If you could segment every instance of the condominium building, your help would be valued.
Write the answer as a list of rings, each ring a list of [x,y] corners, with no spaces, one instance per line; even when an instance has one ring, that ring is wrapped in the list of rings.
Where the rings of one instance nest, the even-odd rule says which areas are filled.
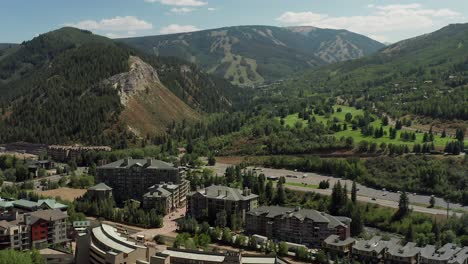
[[[347,257],[351,255],[352,247],[355,243],[356,241],[354,238],[350,237],[344,238],[346,239],[341,239],[339,235],[331,235],[325,239],[323,243],[323,248],[324,250],[332,255],[344,257]]]
[[[385,263],[390,264],[415,264],[419,263],[419,257],[421,248],[417,247],[416,243],[410,242],[403,246],[398,244],[392,245],[387,250],[385,258]]]
[[[96,181],[105,184],[113,189],[113,195],[117,203],[121,203],[126,200],[132,199],[141,200],[143,196],[151,186],[164,182],[171,182],[175,184],[181,184],[183,179],[178,169],[171,164],[162,161],[151,159],[138,159],[126,158],[97,168],[97,174]]]
[[[288,262],[280,258],[273,256],[245,255],[238,252],[227,252],[223,253],[209,252],[168,248],[168,249],[158,253],[150,258],[150,264],[288,264]]]
[[[368,240],[358,240],[352,248],[352,254],[354,259],[361,262],[370,263],[380,263],[385,259],[386,253],[389,248],[394,248],[401,242],[397,239],[390,239],[389,241],[383,240],[381,236],[375,236]]]
[[[421,254],[420,263],[423,264],[466,264],[468,259],[468,247],[461,248],[456,245],[451,243],[448,243],[441,247],[442,248],[437,248],[432,245],[428,245],[421,249]]]
[[[189,188],[189,181],[183,179],[180,184],[166,183],[162,183],[154,185],[148,188],[148,192],[143,195],[143,201],[142,205],[144,209],[155,209],[159,212],[167,214],[178,208],[185,207],[186,205],[186,198]]]
[[[98,201],[100,200],[104,200],[112,197],[112,191],[113,189],[105,184],[106,183],[100,183],[96,185],[89,188],[88,189],[86,193],[86,197],[92,200]]]
[[[3,220],[0,223],[0,250],[6,249],[25,250],[30,248],[30,227],[27,225],[18,221],[12,221],[10,222]]]
[[[197,219],[201,219],[207,216],[210,219],[215,219],[218,213],[224,210],[228,216],[237,215],[244,220],[247,212],[258,207],[258,195],[252,194],[249,188],[243,190],[222,186],[213,185],[197,191],[188,195],[187,198],[188,202],[187,207],[187,214]]]
[[[68,215],[58,209],[54,210],[48,209],[50,210],[43,210],[32,212],[30,215],[31,239],[32,247],[37,248],[44,248],[52,244],[60,244],[70,241],[67,237],[67,228],[68,226],[67,221]]]
[[[148,247],[135,241],[130,240],[123,234],[119,233],[117,229],[109,225],[103,224],[89,230],[85,233],[79,235],[77,239],[75,262],[82,264],[120,264],[149,263],[150,256],[154,255],[156,252],[155,248]]]
[[[328,214],[314,210],[306,209],[281,207],[277,206],[265,206],[250,210],[247,214],[245,229],[247,234],[259,234],[274,239],[312,246],[320,246],[325,239],[331,235],[337,235],[340,239],[344,240],[350,237],[350,233],[349,226],[351,219],[343,217],[332,216]]]

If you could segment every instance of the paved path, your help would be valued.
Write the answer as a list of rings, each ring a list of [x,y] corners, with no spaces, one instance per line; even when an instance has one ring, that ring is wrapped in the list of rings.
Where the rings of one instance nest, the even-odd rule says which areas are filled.
[[[343,184],[347,184],[349,190],[351,189],[352,181],[348,180],[344,180],[340,178],[305,172],[295,171],[283,169],[259,168],[261,173],[263,173],[267,176],[277,177],[289,175],[292,175],[298,178],[286,177],[287,182],[308,184],[309,185],[318,185],[320,181],[329,180],[332,187],[335,182],[339,181]],[[357,183],[358,190],[358,200],[396,208],[398,205],[400,194],[396,192],[398,190],[387,191],[379,190],[367,187]],[[409,199],[414,211],[433,214],[446,214],[446,209],[428,208],[430,197],[429,195],[412,194],[408,194]],[[313,189],[306,187],[287,185],[287,188],[305,191],[312,191],[327,195],[331,195],[331,189],[322,190],[318,189]],[[218,163],[213,167],[209,167],[216,172],[218,176],[222,176],[228,166],[233,166],[229,164]],[[436,197],[436,207],[446,208],[447,204],[443,199]],[[450,209],[458,209],[468,211],[468,206],[463,206],[459,204],[450,204]],[[377,200],[372,200],[373,197]],[[303,178],[304,175],[308,175],[307,176]]]

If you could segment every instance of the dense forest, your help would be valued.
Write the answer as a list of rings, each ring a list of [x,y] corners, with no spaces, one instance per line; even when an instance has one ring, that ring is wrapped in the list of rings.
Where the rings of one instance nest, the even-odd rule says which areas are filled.
[[[228,111],[233,105],[242,103],[243,92],[221,79],[214,78],[198,70],[195,65],[173,58],[159,58],[143,54],[124,45],[86,31],[72,28],[63,28],[39,36],[20,45],[15,52],[0,58],[0,117],[0,142],[25,141],[51,144],[58,143],[81,143],[97,145],[108,145],[119,148],[124,148],[137,142],[135,135],[127,130],[125,120],[121,120],[120,115],[123,109],[117,89],[102,81],[110,77],[129,70],[129,55],[140,56],[156,69],[162,82],[178,97],[200,112],[219,112]]]

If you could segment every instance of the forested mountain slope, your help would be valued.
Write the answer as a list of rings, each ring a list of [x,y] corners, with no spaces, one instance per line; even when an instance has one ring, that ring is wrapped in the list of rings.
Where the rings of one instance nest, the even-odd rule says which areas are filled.
[[[101,144],[123,147],[135,141],[135,137],[146,137],[163,133],[169,123],[197,119],[201,111],[221,111],[229,109],[231,95],[236,93],[236,88],[221,80],[213,79],[197,70],[195,66],[173,58],[159,58],[141,54],[121,44],[89,32],[72,28],[64,28],[38,36],[30,41],[24,43],[13,52],[0,60],[0,117],[0,142],[21,141],[48,143],[76,143]],[[212,96],[203,96],[208,92]]]
[[[385,45],[364,36],[343,30],[320,29],[311,27],[291,28],[283,28],[268,26],[236,26],[196,32],[167,35],[120,39],[120,41],[152,54],[167,56],[175,56],[199,65],[206,72],[213,73],[234,83],[244,85],[252,85],[283,78],[298,71],[334,62],[358,58],[376,51]]]
[[[286,86],[309,91],[331,93],[353,104],[367,105],[373,107],[397,117],[410,114],[432,117],[431,118],[468,120],[468,24],[455,24],[443,28],[435,32],[393,44],[373,55],[356,60],[341,63],[308,72],[286,84]]]

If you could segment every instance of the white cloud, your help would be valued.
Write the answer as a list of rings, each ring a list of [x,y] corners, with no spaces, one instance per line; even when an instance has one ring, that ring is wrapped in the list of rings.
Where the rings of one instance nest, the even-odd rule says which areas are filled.
[[[421,34],[421,31],[434,30],[437,26],[449,23],[461,18],[461,14],[448,8],[434,9],[430,9],[424,8],[420,3],[414,3],[410,4],[390,5],[383,6],[371,4],[367,6],[371,11],[369,15],[355,16],[332,16],[325,14],[310,12],[286,12],[276,19],[281,23],[290,25],[313,26],[325,28],[340,29],[347,29],[351,31],[372,36],[381,41],[390,41],[389,36],[404,35],[416,35]]]
[[[162,28],[160,31],[161,34],[170,34],[187,32],[191,32],[200,30],[200,29],[192,25],[184,25],[172,24]]]
[[[105,36],[109,38],[115,39],[116,38],[125,38],[134,37],[138,34],[134,31],[129,31],[127,32],[121,32],[123,33],[117,32],[118,33],[114,32],[106,33]]]
[[[77,23],[69,23],[65,25],[85,29],[90,30],[105,31],[114,31],[118,32],[131,31],[148,30],[153,28],[152,24],[143,20],[141,20],[133,16],[127,16],[123,17],[118,16],[108,19],[103,19],[99,21],[93,20],[84,20]]]
[[[152,3],[157,2],[165,5],[178,6],[203,6],[208,4],[209,3],[197,0],[145,0],[145,2]]]
[[[209,11],[216,11],[219,9],[217,8],[210,7],[206,9]]]
[[[194,8],[182,7],[180,8],[172,8],[171,11],[172,13],[179,14],[185,14],[195,11],[195,9]]]

